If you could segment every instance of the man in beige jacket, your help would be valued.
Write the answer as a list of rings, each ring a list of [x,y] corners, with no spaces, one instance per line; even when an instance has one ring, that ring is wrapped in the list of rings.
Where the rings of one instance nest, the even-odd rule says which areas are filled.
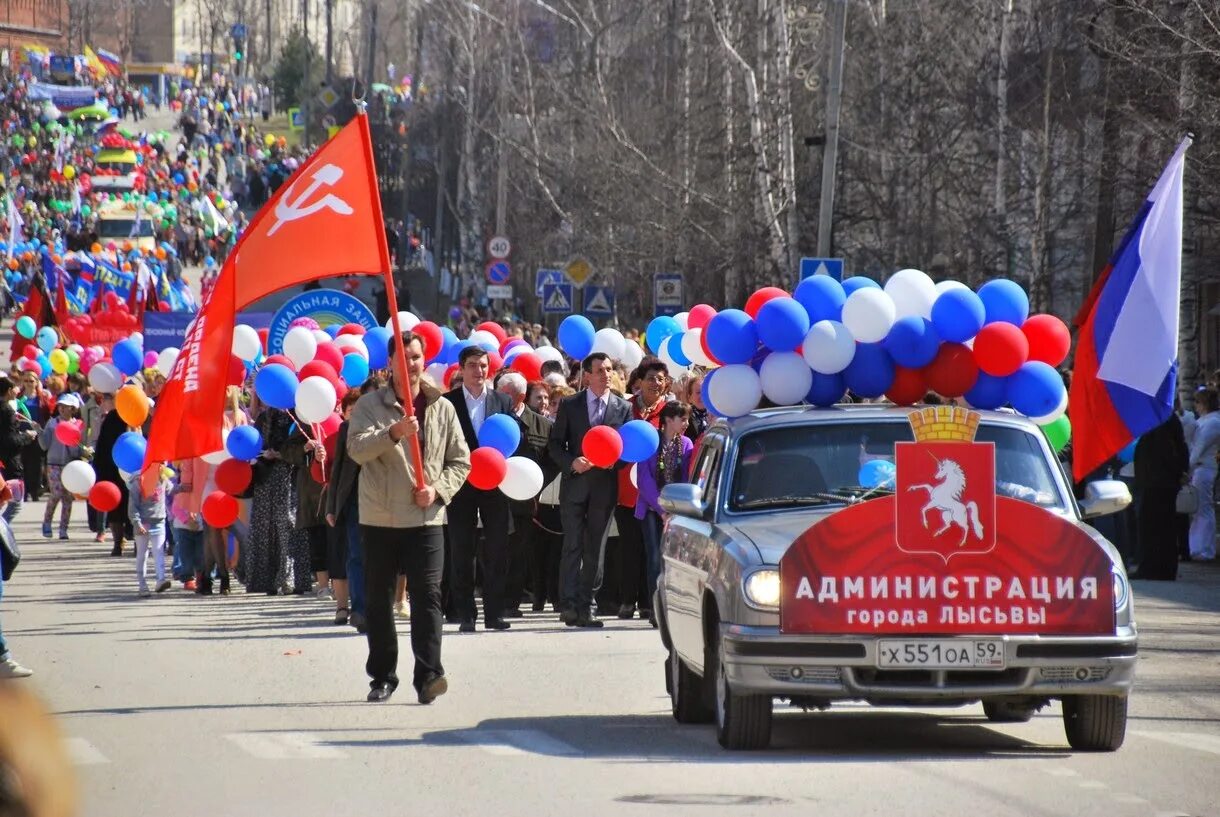
[[[356,404],[349,424],[348,453],[361,468],[359,487],[359,514],[365,561],[365,597],[369,656],[365,667],[371,679],[369,702],[387,701],[397,687],[397,638],[392,611],[396,578],[400,571],[406,575],[410,594],[411,640],[415,660],[414,683],[420,704],[429,704],[448,689],[441,661],[443,537],[447,506],[470,472],[470,455],[453,406],[430,384],[423,381],[425,347],[423,338],[405,331],[406,372],[400,372],[392,338],[388,357],[395,363],[390,385],[364,395]],[[417,487],[408,436],[419,435],[426,485]],[[403,384],[407,385],[414,412],[406,413]]]

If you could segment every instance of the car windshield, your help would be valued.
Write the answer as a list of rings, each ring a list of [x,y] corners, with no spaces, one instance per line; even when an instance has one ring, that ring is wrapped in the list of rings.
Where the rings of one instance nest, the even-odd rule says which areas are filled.
[[[102,219],[99,227],[99,237],[106,238],[151,237],[155,236],[153,220],[146,218],[140,221],[138,230],[134,219]]]
[[[879,422],[873,421],[778,427],[750,433],[740,440],[733,477],[730,507],[734,511],[844,504],[894,492],[894,443],[914,440],[907,422]],[[995,443],[996,493],[1052,509],[1064,509],[1064,500],[1044,451],[1036,437],[1023,429],[985,424],[979,427],[976,441]]]

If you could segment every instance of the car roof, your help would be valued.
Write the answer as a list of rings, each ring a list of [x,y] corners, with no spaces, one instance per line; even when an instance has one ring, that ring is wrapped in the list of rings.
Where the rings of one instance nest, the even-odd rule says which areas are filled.
[[[865,403],[861,404],[840,404],[824,408],[804,405],[760,409],[741,417],[730,419],[718,418],[708,430],[716,428],[726,429],[731,436],[737,437],[757,429],[851,421],[882,422],[905,422],[911,412],[926,406],[922,404],[911,406],[897,406],[886,403]],[[1008,411],[987,411],[968,409],[981,415],[982,423],[989,425],[1003,425],[1020,428],[1031,432],[1039,428],[1024,416]]]

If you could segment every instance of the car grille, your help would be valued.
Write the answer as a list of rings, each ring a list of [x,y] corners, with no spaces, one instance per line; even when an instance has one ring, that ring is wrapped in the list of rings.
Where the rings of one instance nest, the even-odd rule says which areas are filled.
[[[1038,670],[1042,681],[1061,683],[1080,683],[1104,681],[1111,673],[1112,667],[1043,667]]]
[[[1013,668],[997,671],[963,670],[938,671],[918,670],[882,670],[870,668],[852,668],[856,682],[862,686],[923,688],[932,689],[952,689],[956,687],[984,687],[988,686],[1005,687],[1020,684],[1025,678],[1028,670],[1024,668]]]
[[[765,669],[769,676],[777,681],[812,684],[836,684],[840,682],[841,674],[839,669],[835,667],[780,667],[770,666]]]

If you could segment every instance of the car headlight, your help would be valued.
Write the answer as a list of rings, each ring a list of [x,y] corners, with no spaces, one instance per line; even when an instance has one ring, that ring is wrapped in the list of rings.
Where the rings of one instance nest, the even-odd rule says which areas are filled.
[[[1120,570],[1112,568],[1112,575],[1114,599],[1114,605],[1116,610],[1121,610],[1127,603],[1129,596],[1129,584],[1126,578]]]
[[[747,576],[743,585],[746,598],[751,604],[759,607],[778,608],[781,596],[780,572],[775,569],[760,569]]]

